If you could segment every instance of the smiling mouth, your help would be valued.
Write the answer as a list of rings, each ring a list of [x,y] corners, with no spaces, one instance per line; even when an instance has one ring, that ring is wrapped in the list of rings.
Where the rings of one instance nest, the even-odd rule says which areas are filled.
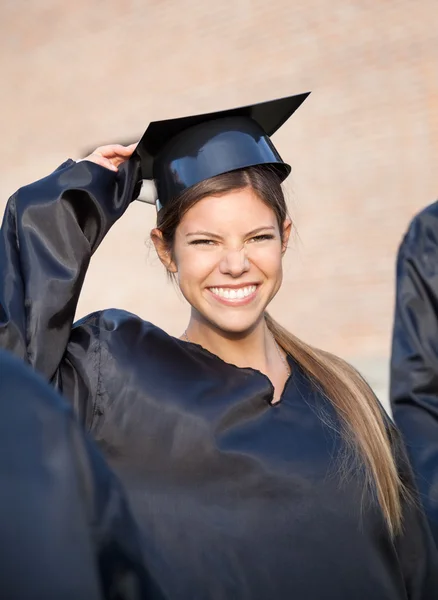
[[[257,289],[258,285],[250,285],[242,287],[238,288],[218,287],[212,287],[208,288],[211,293],[215,296],[220,299],[231,301],[235,301],[244,300],[254,295]]]

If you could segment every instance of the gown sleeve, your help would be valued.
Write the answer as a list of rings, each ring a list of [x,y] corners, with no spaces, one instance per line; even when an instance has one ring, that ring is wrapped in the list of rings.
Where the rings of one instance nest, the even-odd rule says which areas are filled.
[[[0,346],[21,358],[72,399],[80,419],[86,424],[92,413],[90,405],[96,389],[99,345],[97,320],[90,319],[72,333],[73,320],[84,278],[92,255],[116,220],[120,217],[138,192],[140,179],[139,161],[131,159],[122,165],[117,173],[89,161],[75,162],[70,159],[50,175],[17,191],[10,199],[6,207],[0,234]],[[65,352],[70,339],[69,350]]]
[[[421,497],[435,540],[438,546],[438,203],[434,203],[414,218],[400,247],[397,260],[396,301],[392,346],[390,398],[394,419],[403,436],[414,472]]]

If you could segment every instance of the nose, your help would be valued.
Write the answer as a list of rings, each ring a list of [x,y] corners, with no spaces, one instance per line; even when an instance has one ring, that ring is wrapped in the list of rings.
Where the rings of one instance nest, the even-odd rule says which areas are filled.
[[[250,264],[247,256],[245,248],[235,249],[234,250],[228,249],[224,254],[221,261],[219,266],[221,273],[230,275],[236,278],[249,270]]]

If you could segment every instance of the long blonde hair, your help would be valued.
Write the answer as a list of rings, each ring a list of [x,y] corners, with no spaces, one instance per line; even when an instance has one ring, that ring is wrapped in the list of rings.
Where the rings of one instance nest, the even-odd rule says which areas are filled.
[[[390,533],[395,534],[400,531],[402,523],[402,501],[405,491],[397,470],[383,411],[371,389],[357,371],[343,360],[327,352],[311,347],[293,335],[275,321],[265,312],[266,323],[278,344],[296,361],[334,406],[342,427],[342,434],[350,454],[343,459],[346,469],[358,459],[365,467],[365,490],[374,489]],[[175,231],[183,215],[197,202],[206,196],[219,195],[250,186],[275,213],[280,230],[288,214],[284,196],[279,179],[274,170],[266,167],[250,167],[205,180],[191,187],[157,213],[157,226],[161,231],[165,241],[172,253]]]

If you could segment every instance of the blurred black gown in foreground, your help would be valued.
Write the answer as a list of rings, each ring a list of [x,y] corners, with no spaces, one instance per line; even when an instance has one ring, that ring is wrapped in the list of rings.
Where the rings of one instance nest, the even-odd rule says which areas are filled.
[[[121,487],[94,446],[87,438],[69,406],[42,378],[20,360],[0,349],[0,597],[9,600],[105,600],[139,600],[155,596],[156,591],[151,584],[143,567],[137,530],[127,507]]]
[[[373,492],[364,496],[364,483],[360,467],[342,482],[337,469],[345,448],[333,407],[291,357],[291,374],[278,405],[272,406],[273,388],[268,379],[256,370],[236,368],[196,345],[178,340],[152,324],[121,310],[108,310],[90,315],[72,327],[76,306],[91,255],[134,197],[135,163],[123,166],[117,175],[92,163],[68,161],[50,176],[18,191],[8,203],[0,241],[0,344],[28,362],[69,399],[81,423],[94,437],[109,463],[122,482],[139,528],[144,565],[160,592],[151,592],[150,598],[193,600],[291,600],[436,600],[438,592],[438,558],[423,513],[415,502],[403,504],[404,532],[391,538]],[[397,432],[388,420],[398,468],[407,487],[413,490],[411,473]],[[45,437],[48,456],[54,441]]]

